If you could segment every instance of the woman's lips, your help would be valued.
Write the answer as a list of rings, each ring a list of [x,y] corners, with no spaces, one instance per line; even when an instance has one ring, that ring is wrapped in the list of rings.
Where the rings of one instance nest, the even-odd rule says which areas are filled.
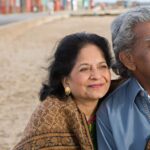
[[[105,83],[100,83],[98,84],[94,84],[88,85],[88,87],[93,88],[99,88],[103,86],[104,84]]]

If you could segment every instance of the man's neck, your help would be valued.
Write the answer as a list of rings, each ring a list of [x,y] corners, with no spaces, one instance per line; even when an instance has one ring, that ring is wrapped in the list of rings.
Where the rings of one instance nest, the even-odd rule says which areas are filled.
[[[148,91],[147,92],[149,97],[150,97],[150,83],[147,81],[148,82],[144,84],[144,82],[141,82],[137,80],[137,82],[142,90]],[[148,83],[149,83],[149,84],[148,85]]]

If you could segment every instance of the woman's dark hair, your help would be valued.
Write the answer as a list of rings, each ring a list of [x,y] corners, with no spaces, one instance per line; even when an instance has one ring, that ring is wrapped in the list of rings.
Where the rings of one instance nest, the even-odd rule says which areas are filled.
[[[48,77],[47,84],[43,84],[43,86],[40,93],[40,99],[41,101],[45,100],[47,96],[56,97],[61,100],[64,100],[66,96],[65,95],[64,86],[63,88],[62,82],[63,78],[69,75],[71,72],[76,62],[76,59],[81,49],[87,45],[88,44],[93,44],[100,48],[103,52],[108,66],[109,68],[111,64],[111,55],[108,42],[104,37],[98,36],[99,35],[89,33],[81,32],[82,33],[77,33],[68,35],[63,38],[59,43],[56,49],[53,60],[48,68],[48,73],[49,71]]]

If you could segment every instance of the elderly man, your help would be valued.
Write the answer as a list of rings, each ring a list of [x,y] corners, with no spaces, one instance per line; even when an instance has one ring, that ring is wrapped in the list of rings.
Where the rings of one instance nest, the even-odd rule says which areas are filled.
[[[139,8],[134,8],[125,13],[120,15],[113,21],[111,31],[112,29],[112,39],[113,47],[116,58],[116,63],[114,68],[117,73],[121,76],[127,78],[125,82],[109,95],[103,103],[97,113],[97,128],[98,150],[144,150],[148,141],[150,138],[150,7],[137,7]]]

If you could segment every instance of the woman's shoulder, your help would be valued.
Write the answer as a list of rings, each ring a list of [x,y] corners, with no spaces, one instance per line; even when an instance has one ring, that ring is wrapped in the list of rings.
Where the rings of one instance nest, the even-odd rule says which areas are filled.
[[[71,100],[68,104],[68,101],[63,101],[56,98],[49,97],[44,101],[39,104],[39,105],[33,113],[24,131],[21,142],[16,146],[16,150],[18,146],[19,147],[25,146],[29,141],[32,143],[38,139],[40,138],[44,139],[45,138],[48,140],[53,139],[53,136],[57,134],[59,139],[59,137],[60,135],[65,133],[69,135],[71,134],[70,131],[70,126],[67,125],[71,122],[70,120],[71,118],[69,114],[66,110],[68,110],[72,111],[68,108],[72,108],[69,106],[72,106],[72,102]],[[54,142],[53,140],[52,144]]]
[[[41,102],[37,108],[37,110],[41,110],[45,111],[50,110],[54,111],[54,108],[59,110],[61,108],[65,106],[66,105],[66,101],[58,99],[59,98],[51,97],[47,97],[47,99],[46,99],[42,102]]]
[[[72,110],[72,111],[77,109],[77,105],[76,104],[72,98],[69,98],[65,100],[62,100],[55,97],[48,97],[47,99],[40,104],[38,109],[43,109],[44,111],[48,109],[50,112],[50,110],[54,111],[54,109],[59,110],[64,110],[68,109]]]
[[[44,101],[39,104],[33,113],[32,117],[36,118],[34,117],[37,116],[39,118],[43,118],[44,116],[48,116],[55,117],[60,111],[60,110],[66,106],[66,101],[63,101],[57,98],[53,97],[48,97],[48,98],[44,100]]]
[[[66,111],[66,110],[70,110],[71,111],[76,110],[76,106],[74,102],[72,101],[74,100],[61,100],[57,98],[53,97],[48,97],[47,99],[40,103],[33,113],[31,117],[30,122],[32,123],[36,121],[36,123],[33,123],[37,126],[39,126],[44,123],[52,124],[52,121],[56,119],[55,118],[59,115],[63,115],[64,112],[67,116]]]
[[[37,109],[38,111],[42,111],[44,112],[46,111],[50,113],[56,112],[55,113],[55,115],[57,111],[64,111],[69,109],[71,111],[75,111],[77,108],[77,106],[73,99],[69,98],[71,99],[62,100],[54,97],[48,97],[46,100],[41,103]]]

